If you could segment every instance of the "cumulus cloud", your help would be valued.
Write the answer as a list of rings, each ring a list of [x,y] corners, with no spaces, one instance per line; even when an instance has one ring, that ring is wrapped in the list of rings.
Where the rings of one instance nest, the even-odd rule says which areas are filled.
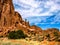
[[[24,18],[32,16],[49,16],[53,15],[52,11],[53,12],[60,10],[60,6],[58,5],[60,5],[59,0],[13,0],[14,6],[15,6],[15,10],[19,12],[19,14],[20,12],[23,18]],[[18,8],[18,6],[19,6],[19,7]],[[16,7],[17,7],[17,8],[16,9]]]
[[[52,28],[50,27],[55,28],[53,27],[58,28],[60,29],[60,0],[13,0],[14,8],[15,6],[15,11],[17,11],[21,14],[24,19],[28,19],[26,20],[29,21],[31,25],[36,25],[44,29],[48,28]]]

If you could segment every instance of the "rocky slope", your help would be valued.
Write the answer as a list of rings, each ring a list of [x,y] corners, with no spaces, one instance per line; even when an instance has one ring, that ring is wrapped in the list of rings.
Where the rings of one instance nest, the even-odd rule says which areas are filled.
[[[32,31],[38,29],[38,30],[42,30],[43,29],[36,27],[36,29],[34,25],[32,28],[29,24],[29,22],[24,21],[19,13],[14,10],[14,6],[13,5],[12,0],[0,0],[0,35],[6,35],[9,31],[18,30],[23,30],[24,32],[28,32],[28,30]],[[34,27],[34,28],[33,29],[33,27]]]
[[[44,39],[50,38],[50,40],[55,40],[56,36],[54,36],[54,34],[52,33],[57,32],[60,35],[60,32],[58,31],[58,29],[54,29],[53,27],[52,29],[43,30],[40,27],[38,27],[36,25],[31,26],[29,25],[29,22],[26,22],[26,20],[25,21],[22,19],[21,15],[17,12],[14,10],[14,7],[12,2],[12,0],[0,0],[0,36],[7,36],[8,33],[11,31],[14,31],[15,30],[16,31],[16,30],[21,30],[24,31],[24,33],[26,33],[27,35],[30,35],[31,34],[31,37],[33,37],[32,35],[34,35],[34,38],[36,38],[37,37],[38,38],[40,36],[40,37],[43,37]],[[47,35],[48,33],[49,35]],[[47,36],[46,35],[47,35]],[[60,38],[59,39],[60,39]]]

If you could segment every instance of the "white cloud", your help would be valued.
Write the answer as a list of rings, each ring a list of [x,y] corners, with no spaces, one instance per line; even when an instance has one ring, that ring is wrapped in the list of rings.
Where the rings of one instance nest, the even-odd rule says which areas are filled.
[[[20,14],[21,12],[22,17],[25,18],[31,16],[49,16],[53,15],[52,11],[53,12],[60,10],[60,7],[56,2],[60,1],[58,0],[51,0],[44,2],[39,1],[37,2],[33,0],[13,0],[14,4],[16,4],[25,8],[31,8],[27,10],[25,9],[20,9],[18,6],[18,10],[16,7],[15,10],[18,11]],[[46,9],[45,10],[45,8],[46,8]],[[48,9],[48,10],[47,11],[47,9]],[[41,12],[42,12],[42,13],[41,14]]]

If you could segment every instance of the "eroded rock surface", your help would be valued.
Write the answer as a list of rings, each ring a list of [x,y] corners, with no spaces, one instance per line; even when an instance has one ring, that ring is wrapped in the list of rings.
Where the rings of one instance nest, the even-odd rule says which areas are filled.
[[[23,20],[21,15],[17,12],[14,10],[14,6],[13,5],[12,0],[0,0],[0,36],[4,36],[9,35],[7,34],[11,31],[12,31],[16,30],[14,31],[19,30],[25,31],[23,32],[26,33],[28,35],[32,33],[33,32],[35,34],[37,34],[43,37],[45,38],[43,39],[48,39],[44,37],[48,34],[49,34],[51,39],[52,40],[56,39],[55,38],[53,33],[56,32],[58,32],[59,36],[60,34],[60,32],[57,30],[59,29],[53,29],[55,28],[44,30],[43,30],[39,27],[35,26],[37,25],[30,26],[29,22]],[[60,40],[60,37],[59,38]]]
[[[31,27],[29,24],[29,22],[24,21],[19,13],[14,10],[14,6],[13,5],[12,0],[0,0],[0,35],[5,35],[6,34],[10,31],[17,30],[22,30],[27,33],[28,33],[28,30],[33,30],[33,28],[36,32],[37,26],[36,29],[34,25],[34,29],[32,25]],[[41,28],[38,28],[39,31]]]

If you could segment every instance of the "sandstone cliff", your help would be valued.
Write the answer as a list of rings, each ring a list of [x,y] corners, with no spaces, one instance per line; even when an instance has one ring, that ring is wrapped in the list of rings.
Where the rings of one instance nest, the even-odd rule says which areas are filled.
[[[0,0],[0,36],[4,36],[9,35],[7,34],[11,31],[15,31],[13,30],[17,31],[15,30],[21,30],[25,32],[23,33],[27,33],[25,34],[30,35],[33,31],[33,33],[41,36],[44,37],[45,40],[46,38],[45,39],[46,35],[49,34],[50,35],[50,39],[53,40],[55,39],[55,37],[53,33],[56,32],[58,32],[59,36],[60,34],[60,32],[57,30],[59,29],[53,29],[55,28],[44,30],[41,29],[41,28],[34,25],[32,26],[29,25],[29,22],[24,21],[19,13],[14,10],[14,6],[13,5],[12,0]],[[60,36],[59,37],[60,40]],[[38,35],[38,37],[39,37],[39,36]],[[49,37],[48,36],[48,38],[49,38]]]
[[[37,30],[35,29],[40,30],[42,29],[35,26],[31,26],[30,27],[29,22],[24,21],[19,13],[14,10],[14,6],[13,5],[12,0],[0,0],[0,35],[6,35],[8,31],[18,30],[22,30],[27,33],[28,33],[28,30],[32,31],[30,30],[32,30],[36,31]],[[34,28],[33,29],[33,27],[34,27]]]

